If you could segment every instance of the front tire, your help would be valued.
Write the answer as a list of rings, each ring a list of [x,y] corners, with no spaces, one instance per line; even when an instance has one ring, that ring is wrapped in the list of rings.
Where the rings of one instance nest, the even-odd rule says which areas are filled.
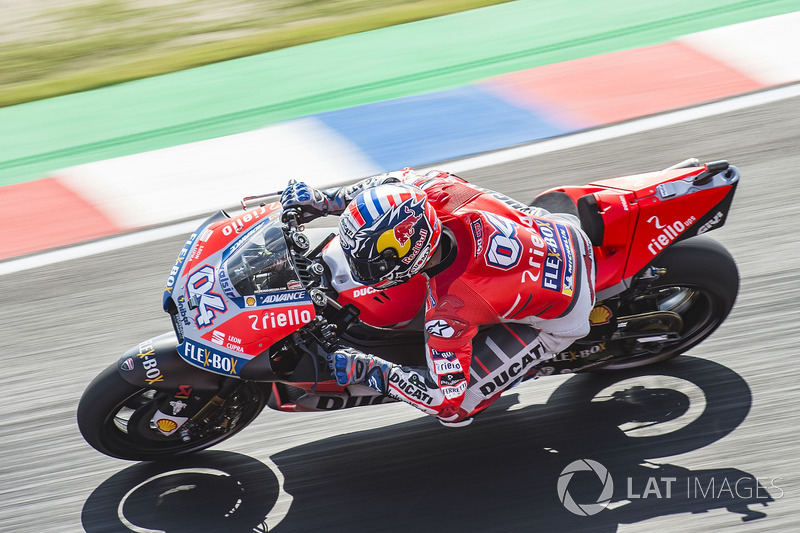
[[[662,275],[637,297],[628,309],[621,309],[618,315],[634,315],[643,311],[670,312],[680,315],[682,326],[680,332],[681,340],[673,344],[669,344],[656,351],[644,351],[631,358],[603,366],[601,371],[630,369],[663,361],[681,354],[694,347],[714,332],[722,323],[731,311],[737,297],[739,285],[738,269],[730,253],[719,242],[704,236],[699,236],[675,244],[665,251],[652,262],[652,266],[666,269],[666,274]],[[635,308],[639,304],[646,304],[650,309]]]
[[[208,448],[234,435],[252,422],[265,406],[269,395],[270,388],[263,384],[243,381],[241,385],[219,409],[224,410],[229,423],[215,427],[203,428],[203,435],[184,443],[178,431],[166,437],[151,425],[151,420],[160,402],[166,393],[134,385],[123,379],[119,373],[118,366],[115,362],[107,368],[90,383],[80,400],[77,412],[78,427],[85,440],[95,449],[109,456],[128,460],[141,461],[158,460],[187,454]]]

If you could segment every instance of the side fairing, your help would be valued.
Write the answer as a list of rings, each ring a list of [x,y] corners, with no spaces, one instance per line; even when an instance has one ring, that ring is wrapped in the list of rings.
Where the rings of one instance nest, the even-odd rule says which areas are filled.
[[[341,305],[354,304],[360,311],[359,318],[368,324],[381,327],[402,327],[412,320],[422,309],[427,291],[427,283],[423,275],[417,275],[404,284],[380,290],[356,282],[351,274],[337,237],[326,246],[323,252],[323,259],[331,272],[332,286],[339,294],[337,300]]]

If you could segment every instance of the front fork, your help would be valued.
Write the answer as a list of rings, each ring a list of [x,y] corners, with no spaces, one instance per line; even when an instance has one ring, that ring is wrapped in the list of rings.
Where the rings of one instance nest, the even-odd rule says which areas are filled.
[[[218,413],[219,410],[236,390],[242,385],[243,381],[233,378],[223,378],[223,382],[219,391],[214,395],[189,419],[185,420],[183,424],[179,427],[181,437],[184,442],[188,442],[198,435],[202,428],[206,428]],[[159,411],[155,413],[158,415]]]

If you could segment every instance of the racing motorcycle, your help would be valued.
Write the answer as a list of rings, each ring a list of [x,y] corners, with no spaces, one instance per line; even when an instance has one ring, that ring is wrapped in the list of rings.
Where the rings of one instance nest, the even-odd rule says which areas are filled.
[[[242,214],[232,217],[222,210],[211,216],[187,239],[167,277],[162,306],[172,319],[173,331],[145,340],[129,350],[90,383],[80,400],[77,415],[80,432],[91,446],[109,456],[131,460],[157,460],[209,448],[242,430],[266,407],[285,412],[324,411],[380,404],[395,401],[362,385],[338,386],[329,372],[325,355],[346,345],[402,365],[425,367],[423,319],[426,281],[420,274],[404,284],[379,291],[354,281],[335,232],[321,238],[299,223],[297,210],[284,210],[273,194],[244,198]],[[596,259],[596,304],[590,315],[591,332],[563,352],[518,376],[504,376],[502,381],[560,374],[622,370],[660,362],[685,352],[710,335],[730,313],[739,289],[738,269],[727,249],[703,234],[724,225],[741,174],[725,160],[702,164],[692,158],[662,171],[596,181],[587,185],[559,187],[540,194],[531,204],[555,212],[575,214],[592,243]],[[493,335],[488,328],[479,335]]]

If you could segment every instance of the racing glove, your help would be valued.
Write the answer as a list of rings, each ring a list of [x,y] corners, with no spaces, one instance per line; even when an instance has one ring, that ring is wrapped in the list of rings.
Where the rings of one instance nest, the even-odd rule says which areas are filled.
[[[305,183],[294,180],[290,180],[287,186],[283,191],[281,196],[280,201],[284,209],[295,209],[300,212],[299,221],[303,224],[321,216],[325,216],[330,212],[331,202],[329,197],[319,190],[309,186]]]

